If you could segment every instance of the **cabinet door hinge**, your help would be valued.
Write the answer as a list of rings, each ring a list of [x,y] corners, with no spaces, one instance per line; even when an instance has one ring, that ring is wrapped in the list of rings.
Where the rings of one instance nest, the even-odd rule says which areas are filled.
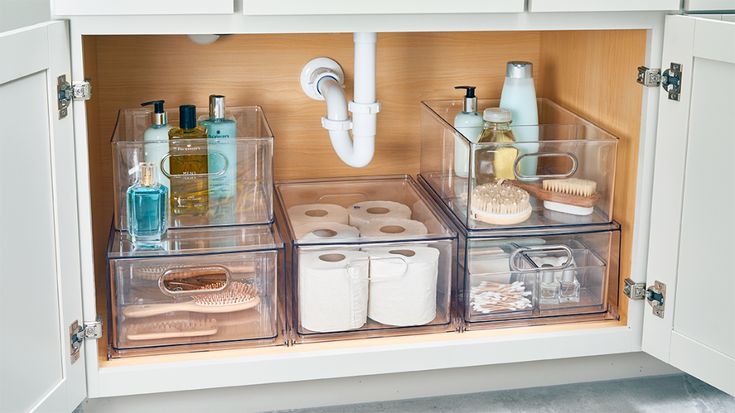
[[[82,81],[69,83],[66,79],[66,75],[62,75],[57,78],[57,96],[59,119],[66,117],[68,113],[68,108],[72,100],[89,100],[91,97],[91,85],[89,81]]]
[[[666,291],[666,284],[656,280],[652,286],[646,287],[646,283],[636,283],[627,277],[624,281],[624,287],[623,292],[630,300],[641,300],[645,299],[652,308],[653,314],[661,318],[664,317]]]
[[[681,73],[682,65],[677,63],[671,63],[669,68],[662,72],[661,69],[655,68],[649,68],[645,66],[638,66],[637,83],[638,83],[648,87],[656,87],[661,85],[663,89],[667,91],[669,99],[678,101],[680,99],[681,87]]]
[[[637,83],[641,84],[647,87],[656,87],[660,85],[661,81],[661,73],[660,69],[656,68],[649,68],[645,66],[639,66],[638,68]]]
[[[78,360],[80,356],[80,352],[82,344],[86,339],[98,339],[102,337],[102,324],[99,315],[95,321],[86,321],[83,325],[79,325],[78,319],[71,324],[69,329],[70,335],[70,355],[72,364]]]

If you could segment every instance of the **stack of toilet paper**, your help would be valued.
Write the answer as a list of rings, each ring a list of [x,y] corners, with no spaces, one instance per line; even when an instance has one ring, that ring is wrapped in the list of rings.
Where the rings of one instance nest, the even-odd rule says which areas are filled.
[[[439,258],[440,252],[435,248],[413,243],[366,247],[361,251],[343,246],[331,249],[304,251],[300,252],[298,266],[298,287],[300,323],[303,328],[316,332],[334,332],[358,329],[365,325],[367,318],[386,325],[399,326],[423,325],[432,322],[436,317]],[[429,232],[422,222],[411,219],[411,208],[395,201],[365,201],[356,203],[347,208],[333,204],[309,204],[293,206],[288,211],[295,238],[300,241],[323,243],[349,242],[359,238],[400,240],[423,236]]]

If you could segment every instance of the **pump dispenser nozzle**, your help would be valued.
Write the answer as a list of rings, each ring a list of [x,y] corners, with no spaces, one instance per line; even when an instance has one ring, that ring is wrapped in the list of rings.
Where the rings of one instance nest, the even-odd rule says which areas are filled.
[[[155,101],[151,101],[142,103],[141,106],[145,106],[152,105],[154,106],[154,112],[152,117],[154,125],[162,126],[167,124],[167,116],[164,109],[164,105],[165,101],[163,100],[157,100]]]
[[[463,112],[475,112],[477,109],[477,98],[475,94],[476,86],[455,86],[455,89],[464,89],[466,92],[464,99]]]

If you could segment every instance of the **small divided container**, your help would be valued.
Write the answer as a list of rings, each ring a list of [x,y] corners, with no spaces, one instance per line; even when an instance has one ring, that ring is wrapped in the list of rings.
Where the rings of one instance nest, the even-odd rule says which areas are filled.
[[[280,207],[279,221],[287,234],[290,265],[290,304],[295,342],[302,342],[454,331],[458,328],[453,322],[452,301],[456,246],[456,235],[446,224],[410,176],[406,176],[379,177],[281,182],[276,184],[276,194]]]
[[[127,232],[112,231],[107,256],[110,298],[108,311],[111,328],[109,332],[109,356],[113,358],[140,355],[211,350],[225,348],[287,344],[283,306],[285,295],[281,278],[284,266],[283,244],[274,228],[268,225],[195,229],[182,229],[169,231],[161,249],[135,250]]]
[[[469,230],[500,230],[511,228],[551,228],[608,223],[612,221],[612,215],[617,139],[598,127],[547,99],[538,99],[539,125],[511,125],[517,143],[473,143],[452,126],[453,119],[463,106],[461,100],[426,101],[421,104],[421,129],[422,143],[420,173],[439,200]],[[476,200],[473,206],[473,191],[489,177],[497,166],[492,159],[502,159],[512,163],[513,179],[507,183],[529,190],[532,211],[530,217],[521,222],[507,225],[488,223],[473,218],[482,208]],[[583,199],[576,198],[575,202],[585,208],[587,215],[578,215],[559,211],[558,206],[564,198],[554,197],[557,210],[536,196],[527,188],[540,189],[543,182],[569,178],[581,179],[594,182],[594,194]],[[499,106],[499,100],[480,100],[478,106],[481,113],[486,108]],[[513,154],[510,162],[507,157],[509,153]]]
[[[232,107],[227,110],[227,117],[237,122],[235,139],[190,139],[144,140],[144,132],[151,124],[151,111],[146,109],[130,109],[120,111],[112,138],[114,201],[114,225],[117,230],[127,230],[126,203],[126,191],[135,182],[137,168],[140,162],[152,161],[158,165],[158,181],[166,185],[173,203],[186,204],[198,199],[196,208],[180,208],[174,211],[169,206],[169,228],[177,228],[271,223],[273,219],[272,172],[273,136],[262,109],[258,106],[248,107]],[[179,162],[204,162],[207,173],[187,174],[173,174],[170,167],[173,161]],[[179,126],[178,110],[167,111],[169,126]],[[201,118],[206,112],[197,111]]]

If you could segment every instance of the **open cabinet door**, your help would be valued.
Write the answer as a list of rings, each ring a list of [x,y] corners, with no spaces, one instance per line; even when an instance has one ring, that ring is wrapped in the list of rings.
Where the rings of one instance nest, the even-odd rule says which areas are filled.
[[[681,92],[678,100],[669,100],[669,93],[662,91],[660,95],[647,278],[650,304],[657,298],[663,298],[663,314],[660,318],[649,307],[644,313],[643,350],[676,367],[726,392],[735,395],[735,267],[735,138],[735,23],[682,16],[668,16],[666,20],[662,71],[669,68],[670,63],[681,63]],[[657,280],[663,288],[651,288]]]
[[[0,172],[0,412],[71,412],[86,396],[85,357],[72,357],[70,327],[76,319],[83,325],[82,313],[78,218],[76,191],[74,136],[71,107],[65,116],[60,117],[57,99],[57,78],[63,74],[70,82],[70,59],[68,29],[64,21],[42,23],[0,33]]]

